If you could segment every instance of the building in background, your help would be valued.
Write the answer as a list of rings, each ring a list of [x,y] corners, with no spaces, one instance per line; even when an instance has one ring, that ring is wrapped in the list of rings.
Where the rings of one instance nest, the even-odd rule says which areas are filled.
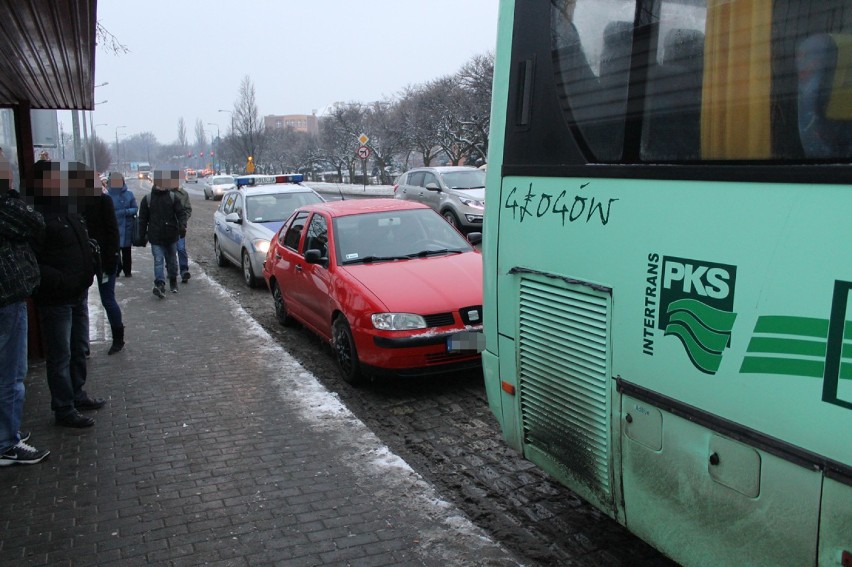
[[[264,125],[266,129],[284,129],[288,127],[292,127],[296,131],[304,132],[313,135],[318,135],[319,131],[318,126],[318,120],[316,114],[306,115],[269,115],[264,117]]]

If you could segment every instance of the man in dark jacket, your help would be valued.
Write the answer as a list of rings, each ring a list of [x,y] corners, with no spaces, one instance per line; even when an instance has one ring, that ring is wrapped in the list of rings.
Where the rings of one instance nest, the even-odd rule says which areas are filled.
[[[27,349],[28,327],[27,299],[39,283],[38,265],[30,243],[44,228],[44,221],[41,215],[19,198],[18,192],[11,190],[11,166],[0,151],[0,466],[38,463],[50,453],[46,450],[39,450],[26,443],[20,433],[25,393],[24,379],[27,373]]]
[[[186,238],[185,233],[179,237],[177,244],[177,251],[179,268],[182,283],[187,283],[191,277],[191,273],[189,272],[188,255],[186,248]],[[172,190],[175,196],[179,198],[186,212],[187,218],[187,224],[192,213],[192,209],[188,192],[182,187],[179,186]]]
[[[83,415],[79,410],[100,409],[106,402],[102,399],[89,397],[83,389],[87,378],[86,354],[88,350],[88,290],[94,279],[94,259],[84,220],[78,210],[77,199],[69,196],[69,171],[78,171],[86,167],[72,162],[66,169],[56,162],[40,161],[34,165],[34,206],[44,217],[46,228],[37,238],[35,249],[40,271],[41,282],[33,297],[39,316],[45,342],[47,379],[51,394],[51,408],[54,412],[57,425],[78,428],[94,426],[94,419]]]
[[[154,171],[153,190],[141,200],[139,215],[142,232],[150,242],[154,263],[154,283],[153,294],[161,299],[165,297],[165,280],[163,267],[164,261],[168,272],[171,293],[178,293],[177,279],[178,275],[177,245],[178,239],[186,234],[188,215],[180,200],[173,192],[179,185],[179,171],[175,170]]]

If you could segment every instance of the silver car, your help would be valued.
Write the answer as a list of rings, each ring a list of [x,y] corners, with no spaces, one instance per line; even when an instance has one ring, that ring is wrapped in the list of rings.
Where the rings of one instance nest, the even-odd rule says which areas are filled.
[[[287,183],[261,186],[229,191],[225,194],[220,205],[214,214],[214,248],[217,265],[222,266],[232,263],[241,267],[245,283],[250,287],[256,287],[262,280],[262,269],[270,241],[279,228],[295,209],[301,206],[324,201],[321,197],[309,188],[299,184]]]
[[[229,175],[214,175],[205,180],[204,194],[205,200],[214,199],[222,199],[225,193],[230,190],[236,189],[235,178]]]
[[[443,167],[425,167],[412,169],[400,176],[394,188],[394,198],[417,201],[426,204],[438,212],[452,225],[465,232],[482,230],[485,201],[485,171],[477,168],[465,166],[445,166]]]

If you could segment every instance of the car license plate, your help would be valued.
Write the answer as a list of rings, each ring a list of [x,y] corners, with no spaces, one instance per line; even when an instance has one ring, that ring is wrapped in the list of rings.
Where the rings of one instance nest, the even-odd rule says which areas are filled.
[[[468,352],[472,351],[481,352],[485,347],[484,334],[480,331],[462,331],[450,335],[447,339],[447,352]]]

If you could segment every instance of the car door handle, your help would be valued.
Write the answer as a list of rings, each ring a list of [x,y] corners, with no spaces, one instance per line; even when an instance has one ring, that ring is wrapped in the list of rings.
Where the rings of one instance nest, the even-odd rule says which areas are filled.
[[[300,264],[296,264],[294,269],[298,272],[302,272],[302,266]]]
[[[274,255],[274,256],[276,260],[280,260],[282,258],[280,254],[276,251]]]

